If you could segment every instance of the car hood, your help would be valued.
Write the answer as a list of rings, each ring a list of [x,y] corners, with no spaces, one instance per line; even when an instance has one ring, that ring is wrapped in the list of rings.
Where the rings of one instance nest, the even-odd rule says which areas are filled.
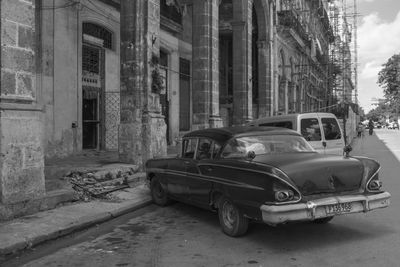
[[[262,155],[257,156],[254,160],[256,162],[271,165],[283,171],[289,178],[291,183],[296,185],[299,191],[304,195],[309,195],[321,193],[332,193],[357,190],[362,186],[364,167],[361,161],[355,158],[332,155],[324,155],[317,153],[286,153],[284,154]]]

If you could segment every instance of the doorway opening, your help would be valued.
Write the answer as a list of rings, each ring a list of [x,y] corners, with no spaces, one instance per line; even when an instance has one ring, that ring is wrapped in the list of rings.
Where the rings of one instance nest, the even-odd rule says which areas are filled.
[[[96,149],[98,150],[103,149],[103,132],[104,96],[103,81],[104,77],[103,70],[103,50],[100,48],[86,44],[84,44],[82,51],[82,145],[83,149]]]

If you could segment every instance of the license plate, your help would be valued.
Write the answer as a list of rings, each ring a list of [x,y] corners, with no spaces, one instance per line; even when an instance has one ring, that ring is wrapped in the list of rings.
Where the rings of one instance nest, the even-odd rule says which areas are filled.
[[[351,212],[352,208],[352,203],[340,203],[336,204],[330,205],[325,206],[327,215],[328,214],[339,214]]]

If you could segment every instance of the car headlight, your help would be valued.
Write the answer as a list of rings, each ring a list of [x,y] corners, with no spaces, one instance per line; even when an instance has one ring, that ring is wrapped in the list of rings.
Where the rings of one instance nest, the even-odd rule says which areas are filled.
[[[279,181],[274,181],[273,185],[273,189],[275,200],[278,202],[287,202],[296,201],[300,199],[300,195],[287,185]]]
[[[269,168],[267,171],[268,174],[273,177],[272,191],[274,200],[274,204],[285,204],[289,202],[292,203],[300,201],[301,197],[300,193],[295,186],[290,183],[290,178],[280,169],[273,166],[268,166]]]
[[[380,191],[380,190],[382,186],[382,182],[377,179],[372,179],[367,185],[367,186],[368,191],[375,192],[373,191],[377,192],[375,191]]]

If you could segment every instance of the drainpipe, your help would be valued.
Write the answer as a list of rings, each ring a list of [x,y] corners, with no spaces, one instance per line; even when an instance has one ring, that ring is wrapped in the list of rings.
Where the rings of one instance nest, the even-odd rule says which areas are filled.
[[[274,59],[276,59],[276,44],[277,38],[276,27],[277,23],[276,8],[274,2],[275,1],[270,1],[270,6],[269,4],[270,10],[269,9],[270,17],[270,32],[269,36],[270,38],[269,42],[270,50],[269,48],[270,58],[270,63],[269,61],[270,67],[270,89],[271,93],[270,104],[271,102],[270,111],[270,116],[273,116],[275,112],[275,95],[277,88],[276,86],[275,67],[274,65],[275,63]]]

